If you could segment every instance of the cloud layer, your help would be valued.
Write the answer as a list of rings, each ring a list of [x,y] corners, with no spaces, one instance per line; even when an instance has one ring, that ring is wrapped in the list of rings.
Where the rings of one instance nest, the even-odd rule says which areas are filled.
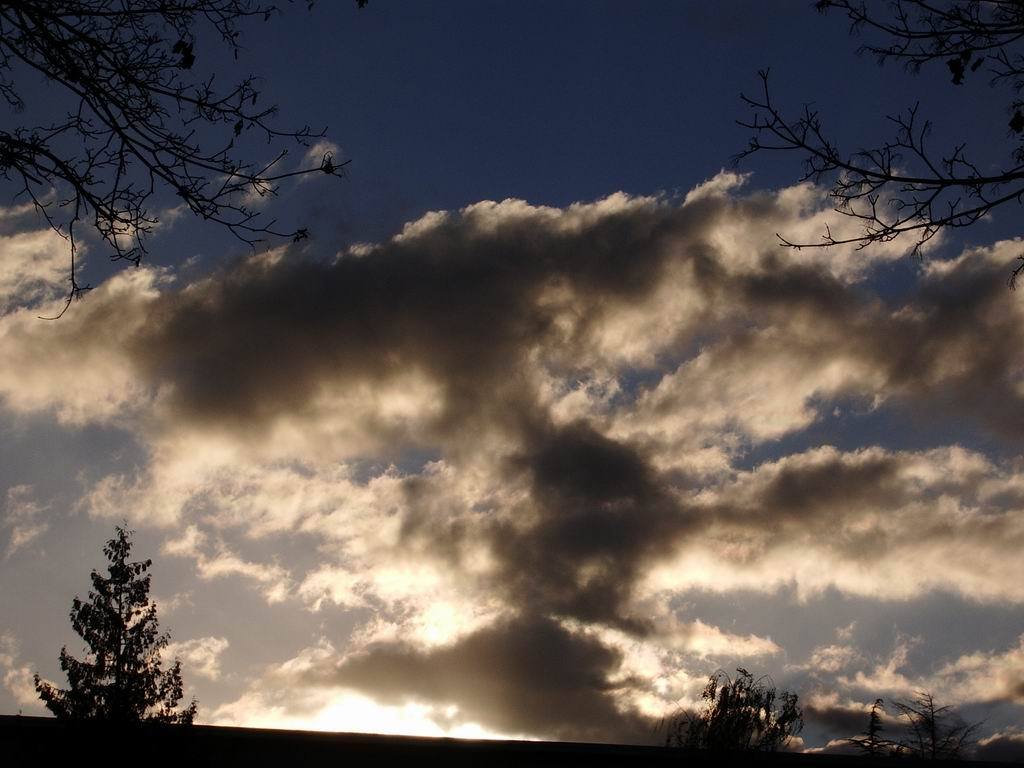
[[[723,173],[678,200],[622,195],[556,210],[509,199],[424,215],[387,242],[329,255],[294,247],[247,258],[189,282],[151,268],[118,274],[97,288],[60,324],[38,322],[40,295],[23,299],[27,277],[0,283],[11,296],[0,322],[0,402],[13,415],[49,413],[68,429],[100,424],[130,433],[146,451],[135,465],[88,484],[81,504],[97,517],[124,517],[166,531],[165,553],[192,561],[200,580],[243,578],[275,603],[294,601],[313,611],[349,611],[364,617],[349,641],[317,646],[315,660],[271,668],[220,718],[234,722],[257,707],[279,706],[283,717],[303,707],[286,696],[271,706],[265,690],[276,679],[330,696],[367,696],[382,707],[423,706],[437,728],[482,727],[496,733],[568,738],[645,740],[660,713],[695,700],[710,665],[785,653],[769,636],[715,626],[685,612],[686,593],[793,589],[804,601],[829,590],[892,602],[942,589],[974,601],[1023,603],[1024,496],[1016,438],[1024,424],[1022,302],[1004,283],[1020,243],[1008,242],[926,262],[905,293],[882,297],[874,281],[903,254],[895,243],[875,250],[786,250],[775,245],[774,231],[817,231],[831,215],[812,185],[743,195],[743,177]],[[863,655],[839,642],[789,668],[854,679]],[[858,428],[894,418],[930,421],[933,442],[858,440]],[[179,649],[215,679],[229,640],[209,637]],[[315,557],[295,562],[246,554],[287,539],[308,541]],[[989,662],[1014,670],[1007,650],[952,662],[947,679]],[[948,690],[976,701],[980,694],[966,683]],[[809,437],[833,429],[842,441]]]

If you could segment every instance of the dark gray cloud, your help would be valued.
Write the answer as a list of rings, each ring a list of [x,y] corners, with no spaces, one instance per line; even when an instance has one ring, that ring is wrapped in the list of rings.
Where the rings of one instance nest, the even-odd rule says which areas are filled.
[[[900,463],[899,458],[890,454],[873,455],[864,462],[851,463],[838,453],[821,462],[797,465],[785,465],[767,482],[758,495],[758,501],[766,517],[776,521],[822,521],[851,508],[878,507],[896,508],[903,505],[915,491],[899,478]]]
[[[971,756],[974,760],[1000,762],[1024,762],[1024,732],[1019,729],[1011,729],[999,732],[981,740],[974,749]]]
[[[1020,341],[1022,296],[1008,290],[1005,279],[1008,263],[997,259],[963,258],[946,268],[935,269],[922,281],[912,301],[884,327],[875,330],[874,358],[885,367],[891,387],[905,396],[909,404],[933,418],[947,409],[979,419],[986,429],[1017,442],[1024,427],[1024,399],[1020,387],[1024,358]]]
[[[499,526],[493,533],[493,547],[502,565],[502,581],[511,591],[514,604],[533,606],[541,612],[565,615],[586,622],[600,622],[643,633],[647,625],[645,618],[629,614],[629,602],[637,577],[658,558],[672,553],[677,537],[692,526],[689,516],[669,491],[666,484],[635,449],[602,436],[586,424],[576,423],[537,436],[525,452],[512,459],[512,465],[527,475],[535,504],[532,523],[525,527],[515,520]]]
[[[363,381],[378,384],[411,370],[419,370],[443,386],[443,410],[436,426],[464,427],[468,418],[479,413],[498,423],[531,418],[532,395],[516,373],[525,363],[525,355],[542,345],[556,354],[561,341],[552,331],[553,314],[538,305],[539,293],[562,282],[581,295],[587,313],[598,313],[605,303],[637,301],[656,285],[668,250],[663,241],[689,216],[665,205],[646,205],[611,214],[576,233],[563,233],[536,215],[491,222],[487,210],[451,219],[377,248],[367,255],[322,262],[291,252],[275,263],[250,260],[184,291],[166,294],[154,309],[149,326],[136,345],[136,355],[149,379],[171,385],[175,415],[180,418],[250,430],[283,414],[302,413],[326,382],[344,386]],[[578,317],[580,331],[591,320]]]
[[[927,275],[902,307],[893,308],[820,266],[794,263],[768,249],[741,270],[711,235],[733,209],[719,198],[681,209],[661,202],[630,205],[568,226],[569,213],[493,207],[432,220],[365,254],[328,261],[287,254],[278,261],[250,261],[202,283],[162,297],[134,353],[151,381],[170,384],[168,401],[176,419],[255,435],[279,418],[316,412],[316,399],[324,387],[382,387],[413,370],[438,386],[439,408],[418,433],[393,433],[386,422],[365,425],[385,445],[420,440],[437,445],[450,463],[474,454],[476,441],[502,436],[492,475],[521,492],[507,508],[444,510],[455,503],[423,476],[405,481],[400,544],[413,558],[428,554],[461,573],[469,544],[483,544],[494,563],[478,593],[498,597],[507,617],[431,651],[406,643],[376,643],[340,663],[330,679],[390,702],[411,696],[438,704],[451,701],[492,729],[562,737],[638,740],[650,724],[618,711],[610,681],[620,662],[618,652],[593,637],[569,633],[557,620],[615,628],[640,639],[651,635],[653,624],[634,597],[649,569],[723,524],[758,543],[740,552],[747,565],[804,535],[816,535],[831,558],[875,563],[905,544],[858,520],[864,509],[896,514],[917,499],[945,493],[943,481],[907,482],[908,457],[883,451],[853,457],[843,454],[796,460],[750,478],[753,490],[724,485],[715,504],[685,505],[671,474],[655,468],[659,449],[640,434],[610,437],[595,417],[559,422],[539,386],[538,370],[565,377],[614,362],[600,359],[596,339],[616,313],[651,300],[669,274],[684,273],[709,307],[698,311],[697,327],[722,364],[753,368],[770,364],[777,350],[765,345],[765,331],[777,336],[799,368],[815,372],[841,359],[852,373],[831,394],[907,398],[990,420],[986,405],[992,394],[1021,401],[1011,390],[1014,356],[1003,340],[1016,329],[995,260]],[[961,532],[945,518],[914,528],[919,540],[949,541]],[[834,731],[853,733],[854,713],[824,710],[810,714]],[[683,389],[661,402],[656,418],[670,418],[693,394]],[[677,350],[694,329],[677,328],[675,338],[653,340],[652,350]],[[738,209],[747,216],[779,214],[767,197]],[[742,423],[741,403],[724,400],[725,423]],[[792,396],[783,388],[763,392],[764,401]],[[961,494],[971,486],[960,476],[953,484]],[[628,397],[612,407],[629,411]]]
[[[819,350],[820,362],[840,354],[874,370],[873,388],[927,407],[939,403],[978,415],[993,429],[1016,434],[1024,400],[1013,387],[1022,361],[1011,340],[1019,335],[1017,315],[1003,280],[1005,265],[977,258],[926,278],[901,311],[893,313],[877,299],[817,266],[791,262],[768,244],[745,270],[710,237],[727,217],[780,216],[778,203],[731,205],[719,198],[680,208],[664,203],[631,204],[572,224],[570,212],[506,211],[500,206],[469,211],[429,223],[362,256],[321,261],[292,251],[276,262],[257,260],[241,263],[201,283],[161,296],[135,346],[135,358],[148,380],[168,388],[178,418],[251,430],[284,414],[305,413],[324,385],[379,384],[414,369],[443,387],[443,408],[433,427],[459,429],[475,416],[496,423],[524,420],[536,427],[535,394],[522,372],[531,368],[530,354],[566,375],[590,363],[595,330],[609,313],[649,299],[665,278],[667,265],[688,265],[690,287],[713,307],[714,325],[697,329],[701,337],[742,347],[745,329],[776,327],[798,346],[809,341],[832,347]],[[545,301],[545,292],[561,289],[569,296],[563,302]],[[656,346],[678,349],[678,339],[664,338]]]
[[[851,549],[863,544],[865,551],[858,553],[865,558],[883,554],[890,544],[876,525],[865,526],[861,536],[845,532],[840,540],[835,540],[847,525],[874,511],[898,511],[912,501],[928,496],[935,497],[944,490],[907,483],[906,472],[915,457],[904,454],[876,451],[858,455],[826,450],[792,457],[776,464],[763,466],[739,478],[735,484],[723,486],[719,502],[707,508],[706,519],[764,534],[769,540],[784,541],[796,531],[821,537],[821,541]]]
[[[870,704],[861,709],[850,706],[845,706],[820,702],[816,702],[813,698],[808,702],[804,703],[803,708],[806,725],[811,728],[820,729],[836,738],[852,738],[859,734],[867,728]],[[892,735],[889,727],[883,725],[884,730],[881,738],[886,738]],[[849,753],[856,752],[856,748],[836,749],[840,753]]]
[[[506,482],[529,490],[525,503],[503,515],[480,514],[471,526],[464,515],[446,521],[433,488],[419,477],[408,480],[404,486],[409,507],[403,519],[403,538],[412,547],[425,547],[458,568],[465,540],[474,536],[484,543],[497,563],[489,589],[505,595],[505,601],[535,616],[555,615],[587,623],[598,622],[643,635],[650,629],[647,617],[635,614],[629,603],[639,576],[659,558],[671,554],[679,536],[694,525],[689,512],[682,507],[658,472],[631,446],[604,437],[586,423],[578,422],[529,432],[523,441],[525,445],[505,462]]]
[[[629,602],[638,577],[653,560],[671,553],[674,541],[692,522],[665,488],[663,480],[634,449],[604,437],[583,422],[528,434],[527,447],[507,460],[508,482],[526,484],[531,502],[513,515],[482,521],[471,531],[462,518],[448,525],[428,512],[433,502],[428,484],[416,478],[405,485],[410,509],[403,522],[403,538],[450,560],[457,568],[464,538],[481,533],[498,565],[487,590],[515,608],[516,617],[485,627],[447,647],[426,651],[401,643],[375,644],[339,665],[330,681],[359,688],[388,703],[415,696],[439,705],[452,702],[487,726],[503,732],[538,734],[550,737],[635,743],[653,740],[654,722],[616,708],[612,680],[622,660],[619,652],[594,638],[569,632],[552,617],[613,626],[643,636],[651,627],[647,617],[635,614]]]
[[[560,209],[533,208],[521,202],[481,203],[457,213],[428,215],[392,241],[340,258],[292,249],[279,258],[249,258],[192,285],[165,289],[142,306],[127,306],[124,290],[94,295],[85,321],[102,330],[119,318],[118,365],[127,365],[142,391],[157,392],[173,423],[233,432],[250,441],[265,437],[282,418],[319,419],[324,397],[382,388],[414,373],[435,387],[436,408],[413,424],[364,409],[353,415],[363,433],[377,436],[376,449],[417,441],[463,447],[465,433],[494,427],[513,435],[545,428],[550,415],[537,387],[538,371],[564,380],[596,374],[620,378],[642,363],[653,382],[688,360],[696,341],[723,363],[756,371],[781,351],[792,355],[809,381],[839,360],[848,370],[846,382],[831,382],[821,396],[895,400],[930,414],[967,415],[1002,435],[1019,435],[1024,404],[1019,388],[1021,297],[1005,289],[1006,263],[987,255],[932,265],[904,302],[883,303],[855,279],[858,263],[871,263],[871,255],[839,251],[808,259],[759,236],[782,220],[804,221],[808,202],[760,192],[743,199],[708,193],[685,204],[614,196],[602,202]],[[721,422],[700,439],[721,444],[734,432],[741,442],[761,437],[735,402],[722,402]],[[13,328],[4,349],[26,377],[41,356],[29,329]],[[103,349],[108,332],[48,340]],[[11,403],[37,404],[43,397],[15,391],[18,382],[0,382]],[[662,399],[658,417],[663,419],[686,403],[686,391]],[[783,434],[806,423],[782,421],[775,428]],[[766,331],[789,349],[765,345]],[[768,403],[788,394],[775,390],[764,393]],[[118,395],[99,392],[93,400],[106,403]],[[631,407],[629,396],[614,401],[619,410]],[[678,319],[658,325],[658,313]],[[615,358],[630,346],[634,358]]]
[[[466,719],[505,733],[526,733],[558,738],[630,743],[651,741],[654,723],[616,709],[610,677],[620,663],[619,654],[596,640],[569,632],[548,618],[523,617],[506,620],[473,633],[452,645],[427,652],[401,643],[377,644],[339,663],[331,670],[313,669],[310,681],[320,684],[328,682],[364,690],[382,702],[393,703],[419,699],[443,705],[456,704]]]

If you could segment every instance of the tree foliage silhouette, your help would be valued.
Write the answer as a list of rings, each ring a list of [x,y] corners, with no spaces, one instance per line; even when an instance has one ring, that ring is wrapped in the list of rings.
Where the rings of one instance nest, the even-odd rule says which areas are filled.
[[[967,724],[949,705],[937,706],[931,693],[918,691],[909,702],[894,702],[895,706],[906,720],[907,736],[900,744],[902,753],[924,759],[957,760],[973,743],[973,738],[982,723]]]
[[[69,689],[59,689],[35,675],[35,685],[41,699],[57,718],[70,720],[93,719],[121,722],[148,720],[166,723],[191,724],[198,708],[194,700],[180,711],[176,709],[183,695],[180,661],[176,660],[168,670],[162,670],[161,653],[170,640],[167,634],[159,634],[155,606],[149,599],[151,560],[130,562],[131,533],[118,525],[115,536],[103,548],[109,562],[107,577],[92,571],[92,586],[87,603],[75,597],[70,614],[72,626],[89,647],[84,661],[71,656],[65,646],[60,652],[60,664],[69,681]]]
[[[286,147],[269,160],[256,161],[238,158],[236,141],[251,130],[269,141],[280,139],[306,146],[324,134],[308,127],[281,129],[272,124],[278,108],[259,104],[258,78],[251,75],[223,91],[215,83],[215,72],[199,73],[203,64],[213,58],[208,46],[200,50],[201,33],[229,50],[237,58],[241,48],[240,26],[249,19],[273,19],[276,7],[253,0],[0,0],[0,98],[16,114],[26,107],[25,95],[39,74],[66,99],[64,115],[40,124],[0,128],[0,176],[13,184],[71,244],[69,303],[87,288],[76,281],[76,223],[88,220],[109,248],[111,258],[138,264],[146,250],[145,237],[160,221],[149,205],[160,188],[174,193],[183,209],[222,226],[250,245],[267,236],[302,239],[307,230],[279,228],[246,203],[247,197],[273,195],[278,181],[315,172],[336,176],[345,164],[327,152],[309,166],[288,169],[283,164]]]
[[[845,14],[855,34],[865,33],[870,40],[859,48],[882,62],[898,62],[914,73],[935,66],[957,86],[976,87],[988,85],[1008,89],[1006,130],[1010,145],[1006,164],[996,171],[982,170],[969,158],[966,142],[949,148],[945,153],[937,153],[926,144],[932,126],[915,105],[898,115],[888,117],[896,132],[877,146],[853,152],[843,151],[829,136],[818,112],[807,105],[799,116],[786,117],[771,96],[767,71],[761,71],[761,95],[741,98],[752,109],[752,117],[739,123],[753,131],[749,146],[736,160],[764,150],[794,150],[804,156],[804,180],[829,183],[836,211],[862,223],[860,234],[837,236],[828,228],[818,242],[793,241],[779,234],[781,244],[799,248],[853,243],[860,247],[909,234],[914,238],[914,253],[943,230],[970,226],[1000,206],[1024,201],[1024,47],[1024,4],[1016,0],[962,0],[939,4],[924,0],[889,0],[885,2],[854,0],[818,0],[817,10]],[[1009,278],[1011,286],[1024,268],[1024,257]]]
[[[666,745],[692,749],[776,751],[802,730],[803,720],[797,694],[786,692],[778,693],[767,677],[755,678],[746,670],[738,667],[736,677],[732,678],[722,670],[711,675],[702,693],[703,707],[698,713],[684,713],[670,722]]]

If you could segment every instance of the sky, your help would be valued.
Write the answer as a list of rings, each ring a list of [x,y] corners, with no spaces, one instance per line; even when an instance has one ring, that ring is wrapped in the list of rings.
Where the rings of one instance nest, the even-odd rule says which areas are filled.
[[[777,240],[856,230],[830,208],[826,187],[801,182],[801,157],[783,153],[731,160],[748,142],[740,93],[757,94],[758,70],[770,68],[774,96],[792,112],[811,102],[841,143],[867,147],[886,135],[886,117],[920,101],[938,148],[966,140],[984,168],[1006,158],[1005,101],[989,88],[954,87],[944,72],[909,74],[859,55],[845,23],[802,2],[372,3],[324,3],[246,28],[238,63],[201,38],[196,49],[224,78],[256,71],[283,124],[326,128],[310,159],[329,149],[350,162],[343,177],[290,181],[259,205],[270,217],[310,228],[310,240],[246,248],[221,231],[167,207],[140,268],[108,264],[100,242],[83,235],[83,278],[95,287],[57,322],[37,319],[62,306],[68,247],[8,188],[0,208],[0,713],[46,714],[31,685],[34,672],[63,685],[57,653],[82,649],[67,616],[118,523],[135,529],[135,554],[153,559],[152,593],[202,723],[410,734],[661,743],[665,718],[696,704],[709,674],[743,667],[799,694],[807,723],[796,748],[834,751],[866,726],[870,703],[901,701],[924,689],[982,725],[982,756],[1024,755],[1024,541],[1022,297],[1005,283],[1020,248],[1017,208],[936,241],[921,260],[900,240],[866,248],[786,249]],[[26,111],[59,108],[59,91],[40,86]],[[245,150],[271,157],[275,148],[252,141]]]

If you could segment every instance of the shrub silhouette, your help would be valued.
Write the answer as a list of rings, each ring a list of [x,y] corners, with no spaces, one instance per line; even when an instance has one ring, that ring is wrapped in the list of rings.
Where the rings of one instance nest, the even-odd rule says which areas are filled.
[[[734,679],[721,670],[710,676],[702,694],[703,707],[698,713],[683,713],[672,720],[665,745],[691,749],[775,751],[784,746],[803,728],[802,710],[798,707],[798,694],[786,692],[778,693],[768,677],[761,677],[755,680],[749,671],[737,667],[737,675]]]

